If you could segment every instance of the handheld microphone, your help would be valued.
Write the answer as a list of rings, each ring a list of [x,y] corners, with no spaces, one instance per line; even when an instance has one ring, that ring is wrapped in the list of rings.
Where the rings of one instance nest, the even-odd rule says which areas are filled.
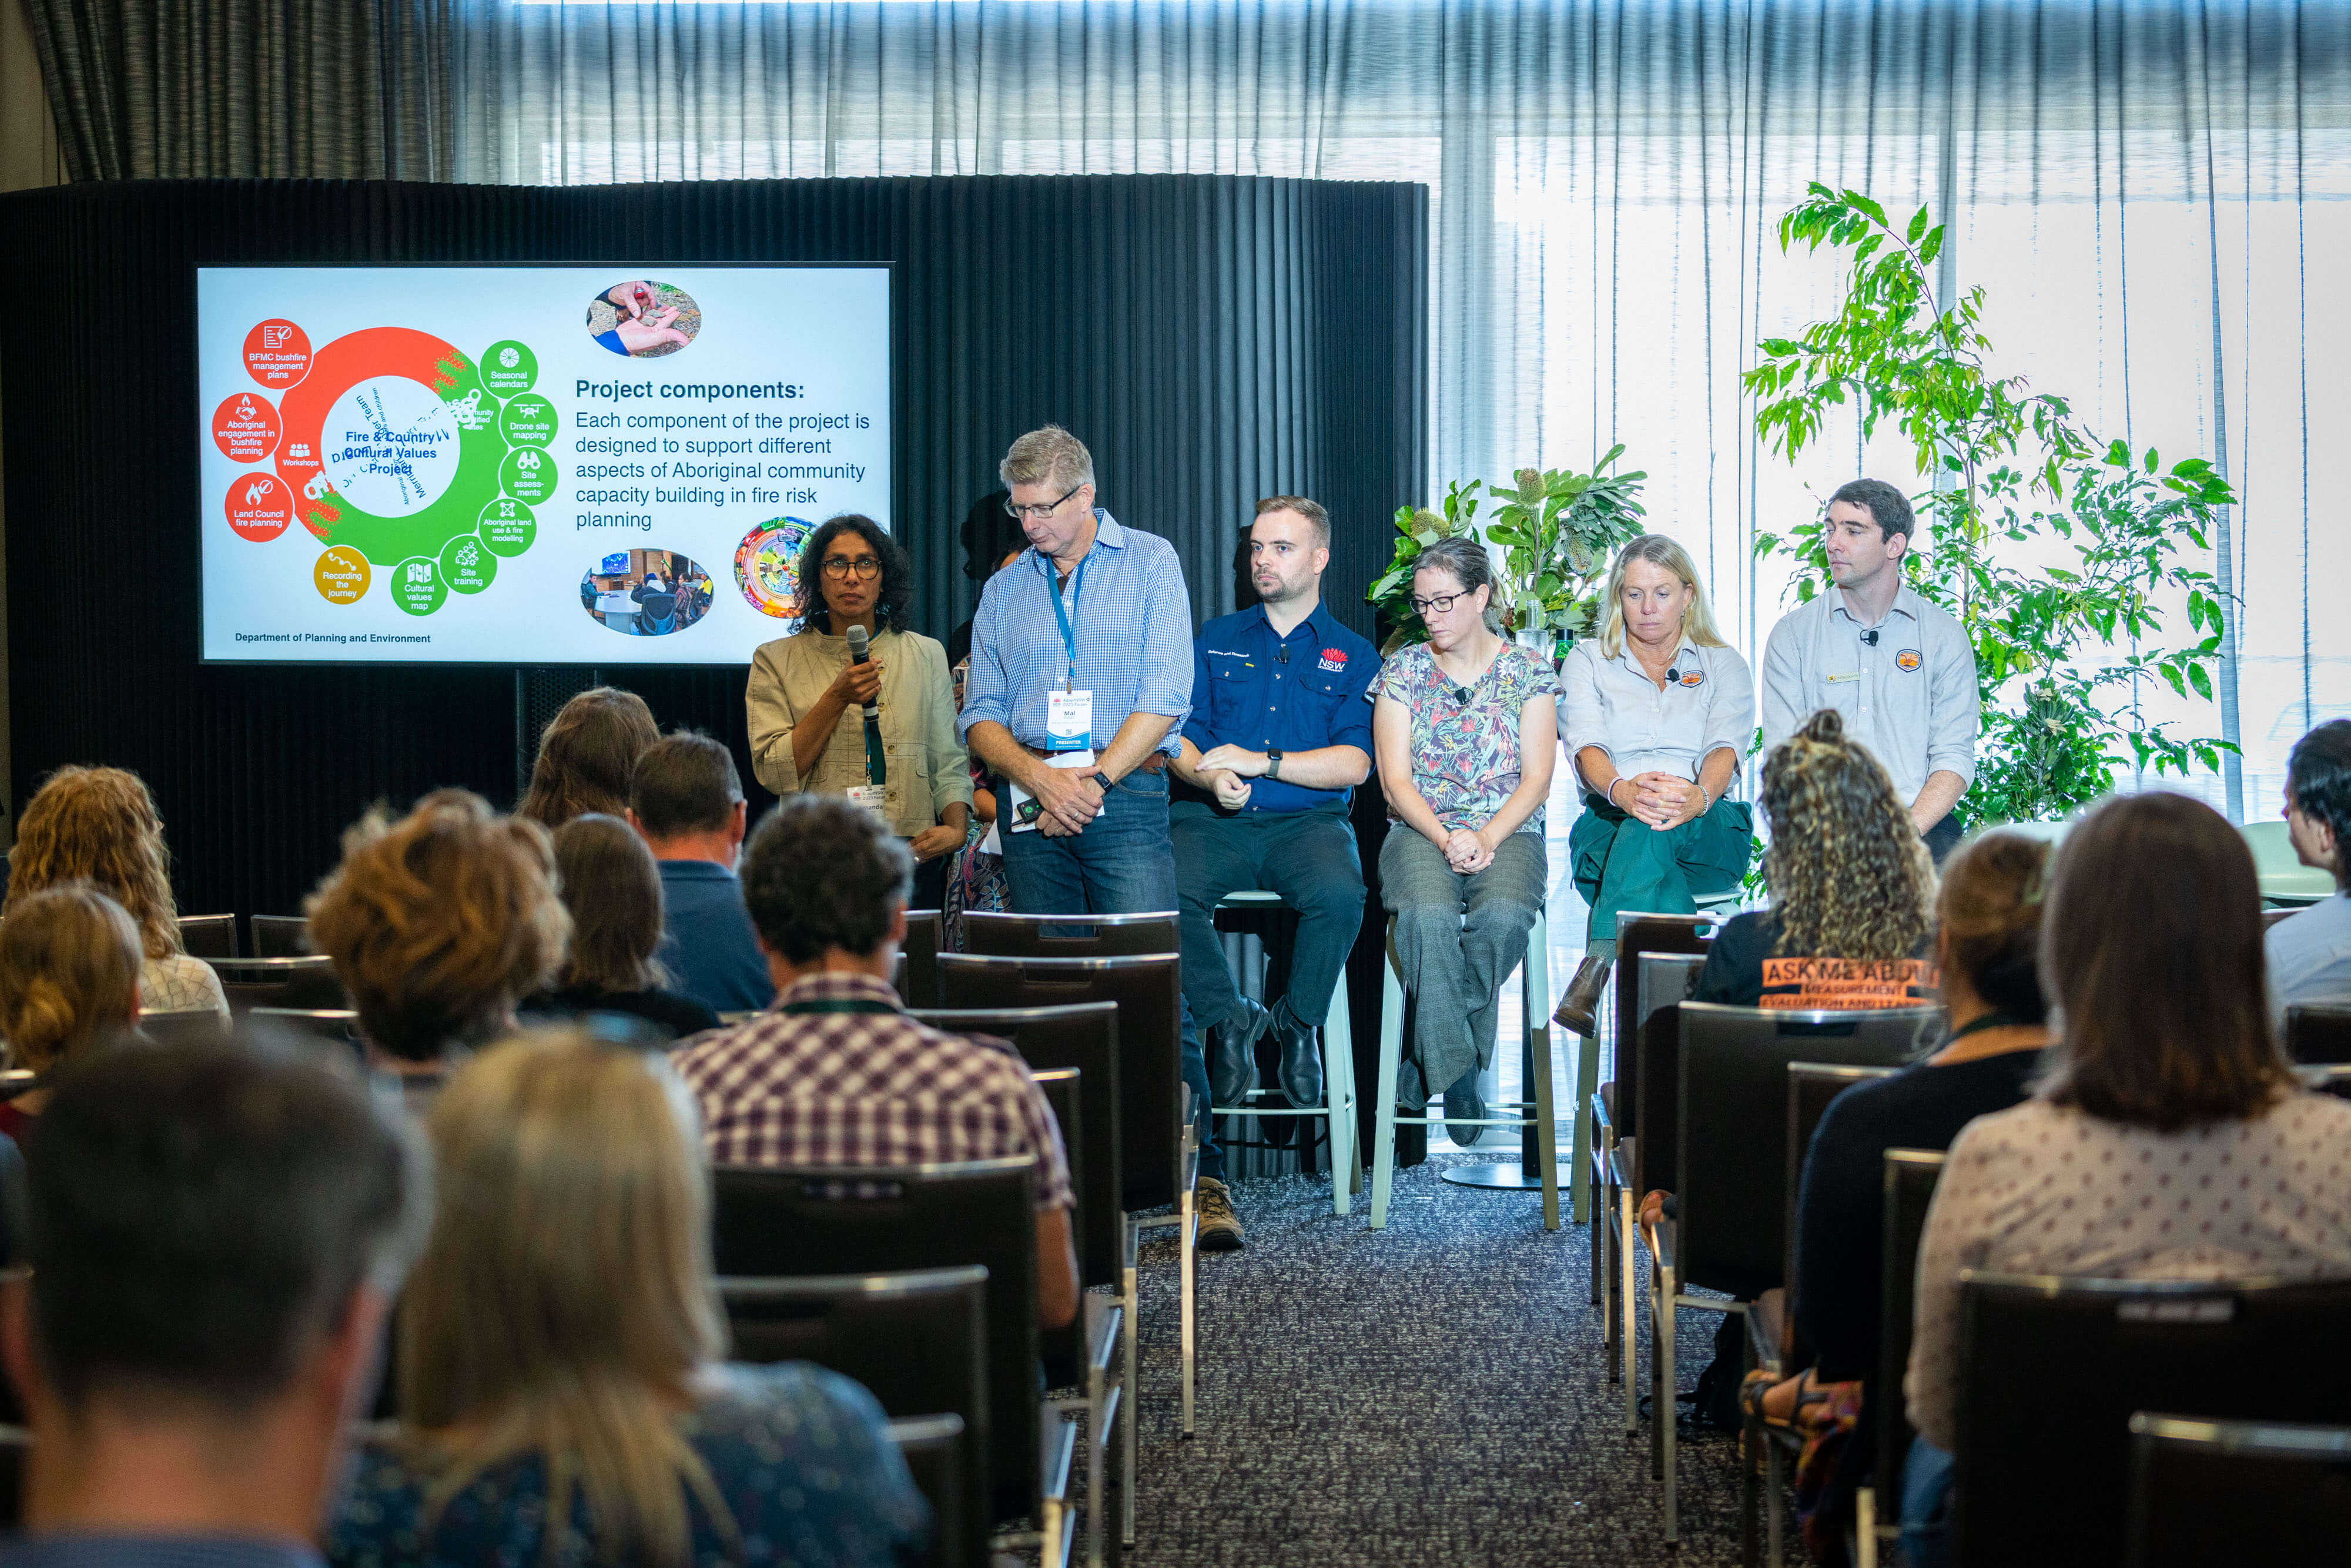
[[[878,706],[869,702],[862,709],[869,785],[886,784],[886,755],[880,730]],[[852,624],[847,629],[846,637],[852,666],[870,663],[870,638],[863,626]]]
[[[1865,644],[1873,647],[1878,644],[1880,633],[1878,630],[1875,628],[1865,630],[1861,634],[1861,639]]]

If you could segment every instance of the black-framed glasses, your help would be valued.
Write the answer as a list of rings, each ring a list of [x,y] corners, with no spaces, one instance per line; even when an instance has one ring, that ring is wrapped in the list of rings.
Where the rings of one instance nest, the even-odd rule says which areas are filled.
[[[1412,597],[1407,600],[1408,606],[1416,614],[1424,618],[1432,613],[1447,613],[1456,601],[1469,596],[1468,591],[1433,596],[1426,598]]]
[[[1007,515],[1018,520],[1032,515],[1040,519],[1050,515],[1084,486],[1083,483],[1073,486],[1054,501],[1047,504],[1022,506],[1008,498],[1003,505]]]
[[[872,580],[880,573],[881,561],[872,554],[853,558],[829,557],[822,561],[821,568],[826,576],[836,579],[846,579],[853,573],[859,580]]]

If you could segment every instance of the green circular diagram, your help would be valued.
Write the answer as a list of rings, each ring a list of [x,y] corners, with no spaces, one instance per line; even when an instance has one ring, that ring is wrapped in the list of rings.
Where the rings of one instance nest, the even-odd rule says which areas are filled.
[[[533,507],[547,502],[561,481],[559,466],[553,458],[537,448],[526,446],[507,453],[499,469],[498,480],[505,492]]]
[[[559,416],[551,403],[544,397],[530,394],[517,397],[507,404],[500,420],[500,431],[508,444],[517,447],[529,446],[547,447],[556,436]]]
[[[486,547],[486,541],[471,536],[462,536],[444,545],[438,559],[438,572],[452,591],[465,594],[477,593],[489,586],[496,575],[496,556]]]
[[[510,397],[530,390],[534,384],[538,368],[535,354],[526,344],[509,340],[492,344],[483,356],[481,362],[481,379],[488,390],[502,397]]]
[[[479,519],[479,535],[494,554],[508,557],[519,556],[530,547],[536,537],[536,519],[529,507],[513,498],[502,497],[486,506]]]
[[[418,616],[429,614],[437,610],[445,600],[448,587],[434,559],[412,559],[396,564],[391,576],[391,593],[394,603],[407,613]]]

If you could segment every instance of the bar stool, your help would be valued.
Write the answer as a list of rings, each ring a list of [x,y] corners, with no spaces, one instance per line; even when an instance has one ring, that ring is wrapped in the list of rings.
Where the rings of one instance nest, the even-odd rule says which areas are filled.
[[[1547,911],[1539,905],[1528,940],[1527,956],[1521,966],[1522,1084],[1534,1087],[1534,1100],[1509,1103],[1528,1115],[1481,1118],[1469,1124],[1520,1128],[1521,1155],[1516,1181],[1489,1179],[1464,1184],[1511,1188],[1536,1186],[1523,1175],[1531,1161],[1543,1195],[1543,1226],[1548,1231],[1560,1228],[1556,1140],[1550,1041],[1552,1003],[1549,989]],[[1391,915],[1385,935],[1382,1014],[1373,1175],[1371,1228],[1384,1228],[1395,1167],[1395,1092],[1400,1063],[1405,994],[1394,942],[1395,919]],[[1433,1129],[1447,1120],[1433,1101],[1436,1113],[1419,1118]]]
[[[1325,1096],[1323,1107],[1264,1107],[1249,1104],[1211,1107],[1212,1116],[1292,1116],[1327,1121],[1334,1214],[1350,1214],[1353,1195],[1362,1189],[1361,1155],[1358,1145],[1352,1028],[1346,976],[1342,968],[1321,1030]],[[1245,889],[1228,894],[1217,908],[1259,911],[1284,907],[1280,896],[1270,890]],[[1262,1088],[1248,1092],[1243,1100],[1253,1103],[1270,1092]]]

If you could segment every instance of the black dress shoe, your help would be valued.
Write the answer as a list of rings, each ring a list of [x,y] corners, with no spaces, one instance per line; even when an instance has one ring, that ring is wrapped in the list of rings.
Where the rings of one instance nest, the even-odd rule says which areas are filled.
[[[1312,1030],[1277,1015],[1273,1026],[1280,1047],[1279,1079],[1283,1092],[1291,1104],[1303,1108],[1320,1106],[1324,1099],[1322,1065]]]
[[[1271,1016],[1262,1005],[1248,998],[1241,998],[1242,1013],[1212,1030],[1208,1067],[1212,1104],[1218,1106],[1238,1106],[1249,1091],[1254,1072],[1254,1044],[1271,1024]]]

